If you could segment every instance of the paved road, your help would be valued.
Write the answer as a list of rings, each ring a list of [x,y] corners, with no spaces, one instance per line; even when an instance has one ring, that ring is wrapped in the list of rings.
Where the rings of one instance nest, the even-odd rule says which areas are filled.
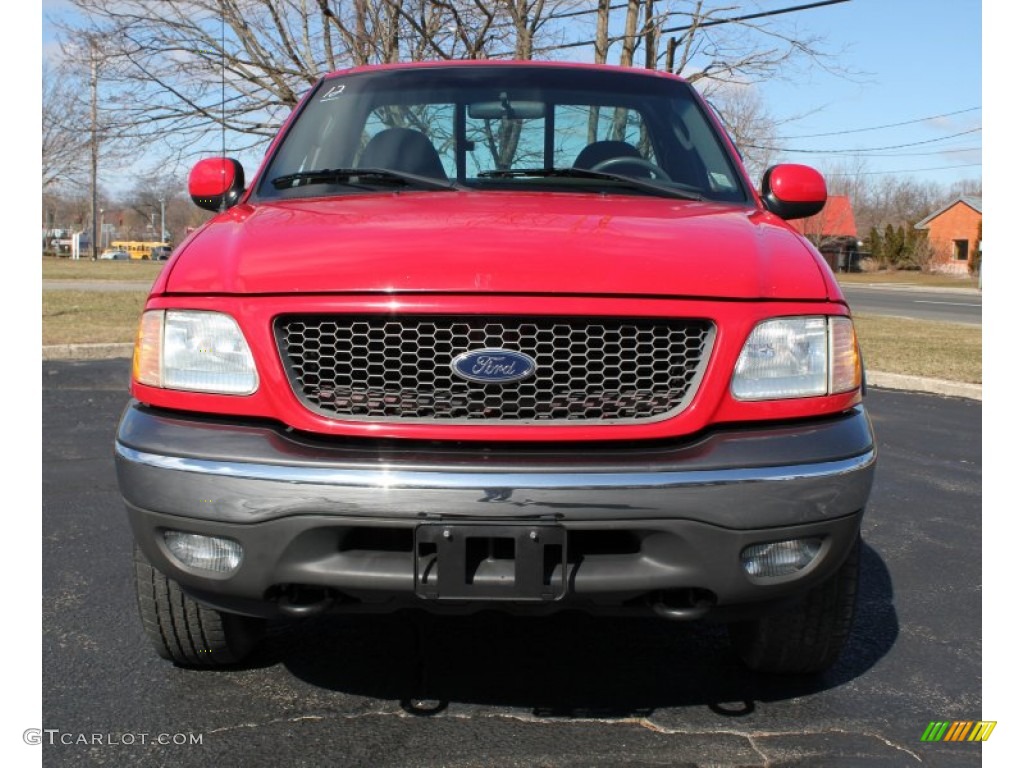
[[[978,325],[982,324],[982,297],[980,293],[969,291],[937,291],[907,290],[885,287],[877,288],[859,285],[843,285],[842,290],[855,313],[875,314]]]
[[[137,292],[148,293],[154,281],[133,281],[127,280],[123,281],[105,280],[56,280],[49,279],[41,281],[43,290],[72,290],[92,292],[104,291],[117,292]]]
[[[864,527],[865,553],[860,607],[850,645],[837,666],[820,681],[784,681],[747,673],[733,660],[721,628],[643,621],[599,620],[577,615],[531,620],[486,613],[472,618],[438,619],[411,613],[391,617],[321,618],[274,628],[250,667],[234,671],[193,673],[157,659],[139,630],[130,578],[130,536],[113,474],[111,445],[116,419],[126,400],[127,360],[43,363],[43,723],[26,711],[23,727],[59,728],[62,734],[152,734],[201,733],[202,746],[118,745],[42,746],[45,765],[115,764],[373,766],[683,766],[696,763],[729,766],[980,765],[980,744],[919,742],[928,721],[981,716],[981,403],[875,390],[868,395],[881,450],[875,493]]]

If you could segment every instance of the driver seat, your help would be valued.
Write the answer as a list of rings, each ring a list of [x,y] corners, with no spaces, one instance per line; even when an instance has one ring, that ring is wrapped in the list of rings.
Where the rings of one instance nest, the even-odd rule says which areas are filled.
[[[597,164],[613,158],[628,157],[643,159],[641,153],[631,144],[624,141],[608,140],[594,142],[586,146],[581,150],[573,164],[577,168],[593,169]]]
[[[358,168],[376,168],[407,172],[440,179],[448,179],[437,151],[427,136],[416,130],[395,127],[386,129],[377,134],[367,143],[358,162]]]

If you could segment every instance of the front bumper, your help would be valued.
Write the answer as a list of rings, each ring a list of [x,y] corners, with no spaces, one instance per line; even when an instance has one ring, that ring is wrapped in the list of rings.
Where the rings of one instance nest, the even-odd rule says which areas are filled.
[[[800,594],[838,569],[856,539],[872,482],[875,452],[870,424],[861,406],[837,417],[781,425],[716,429],[692,440],[646,445],[492,447],[422,443],[411,445],[362,440],[320,440],[273,425],[190,416],[155,410],[132,402],[123,415],[116,442],[117,473],[135,538],[151,562],[198,600],[222,609],[262,616],[293,615],[325,607],[354,611],[388,611],[411,605],[455,613],[500,605],[510,610],[545,612],[570,607],[602,612],[733,618],[759,612]],[[562,561],[551,566],[566,587],[550,600],[493,600],[494,591],[480,590],[487,598],[432,599],[417,587],[418,527],[447,524],[478,535],[487,527],[513,537],[517,526],[565,529]],[[180,564],[165,547],[162,532],[168,529],[235,539],[245,548],[241,566],[229,577],[213,577]],[[824,543],[813,563],[793,576],[755,581],[742,570],[739,553],[749,544],[814,536]],[[491,577],[502,580],[501,562]]]

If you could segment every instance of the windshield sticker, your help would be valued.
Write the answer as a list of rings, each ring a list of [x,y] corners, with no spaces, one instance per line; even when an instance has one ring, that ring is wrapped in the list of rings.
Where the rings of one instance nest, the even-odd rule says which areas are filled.
[[[340,97],[345,89],[346,85],[343,84],[334,86],[327,91],[320,99],[319,102],[333,101]]]
[[[708,172],[709,179],[714,189],[719,190],[730,190],[734,188],[734,186],[731,180],[727,175],[717,172]]]

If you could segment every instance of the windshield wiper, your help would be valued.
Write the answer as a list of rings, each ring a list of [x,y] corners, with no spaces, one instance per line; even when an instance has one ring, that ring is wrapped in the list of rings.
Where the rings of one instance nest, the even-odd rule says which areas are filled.
[[[377,168],[337,168],[297,172],[274,178],[271,183],[277,189],[314,184],[349,183],[355,180],[356,186],[364,186],[358,183],[364,181],[370,184],[415,185],[432,189],[453,190],[465,188],[455,182],[408,172]]]
[[[516,169],[483,171],[478,176],[485,178],[549,177],[574,178],[585,178],[599,180],[611,180],[621,182],[638,189],[664,195],[696,201],[704,201],[704,197],[692,188],[687,189],[671,186],[655,181],[614,173],[574,167],[562,168]]]

